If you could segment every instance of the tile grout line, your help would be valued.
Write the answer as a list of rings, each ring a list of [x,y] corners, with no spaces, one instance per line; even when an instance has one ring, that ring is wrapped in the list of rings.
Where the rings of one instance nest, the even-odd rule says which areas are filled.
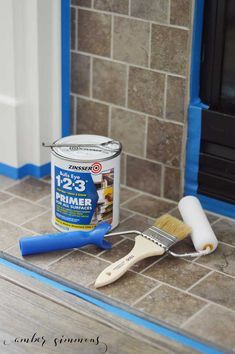
[[[235,275],[231,275],[227,273],[221,271],[215,268],[210,267],[207,265],[206,265],[199,263],[195,263],[195,261],[191,261],[187,259],[184,260],[186,261],[195,265],[195,264],[201,267],[220,274],[226,277],[228,277],[234,279],[235,279]],[[201,257],[204,257],[202,256],[199,257],[195,259],[197,260]]]
[[[151,61],[152,49],[151,45],[152,41],[152,23],[149,23],[149,39],[148,48],[149,52],[148,55],[148,68],[151,69]]]
[[[135,306],[137,304],[142,300],[153,292],[158,288],[162,285],[161,284],[157,284],[156,286],[143,295],[139,298],[133,302],[132,301],[131,306]]]
[[[57,259],[53,261],[48,264],[47,263],[46,269],[47,269],[55,263],[59,261],[70,254],[74,252],[74,250],[73,248],[70,252],[68,249],[68,253],[65,254]]]
[[[206,303],[201,309],[196,312],[191,316],[184,322],[179,326],[179,328],[183,328],[189,323],[196,317],[200,314],[210,306],[212,305],[210,303]]]
[[[29,199],[25,198],[21,196],[19,196],[10,192],[6,192],[8,193],[10,193],[8,194],[12,196],[12,198],[7,200],[8,201],[2,202],[5,203],[10,200],[16,199],[21,200],[34,205],[42,208],[46,208],[42,206],[40,206],[36,203],[39,201],[32,201]],[[40,199],[42,199],[41,197]]]
[[[170,28],[171,25],[170,21],[171,11],[171,0],[169,1],[168,2],[167,17],[167,23]]]
[[[138,17],[133,16],[128,14],[122,14],[115,12],[108,11],[91,8],[85,8],[81,6],[72,5],[74,6],[72,7],[76,7],[81,10],[92,12],[96,12],[100,14],[105,14],[110,16],[113,15],[129,19],[133,19],[137,20],[141,22],[150,23],[156,25],[162,26],[163,27],[167,27],[184,30],[185,32],[189,32],[190,30],[190,28],[189,27],[181,26],[169,23],[164,23],[156,21],[153,21],[149,19],[145,19]]]
[[[164,254],[158,258],[158,259],[148,266],[140,271],[139,273],[144,275],[145,270],[146,271],[153,266],[154,266],[169,255],[167,253],[166,251],[165,254]]]
[[[231,248],[235,248],[235,245],[229,244],[223,241],[218,241],[219,243],[220,244],[231,247]]]
[[[138,65],[134,63],[129,63],[130,66],[140,69],[145,69],[145,70],[161,74],[166,74],[175,77],[185,79],[187,79],[187,76],[162,70],[153,68],[146,66],[144,66]],[[120,60],[108,57],[109,56],[103,56],[96,54],[88,52],[77,50],[71,49],[72,54],[73,53],[77,53],[82,55],[86,55],[86,56],[90,55],[97,59],[109,61],[120,64],[125,65],[127,64],[127,62]]]
[[[0,206],[4,205],[6,203],[14,199],[13,195],[12,197],[11,195],[9,199],[8,197],[8,199],[1,202],[0,201]]]
[[[49,212],[48,208],[47,210],[45,210],[41,213],[37,215],[32,217],[29,219],[28,219],[21,224],[19,224],[20,227],[24,227],[23,225],[34,220],[35,219],[36,219],[41,216],[43,216],[43,215],[48,213]],[[33,231],[35,232],[35,230],[30,230]],[[55,229],[55,233],[57,233],[56,231]],[[58,232],[59,234],[59,231]]]
[[[94,97],[90,97],[79,94],[73,93],[71,93],[71,96],[73,96],[86,100],[91,100],[91,98],[93,102],[102,104],[107,106],[111,105],[115,108],[122,109],[122,110],[137,114],[142,116],[145,115],[156,120],[158,120],[162,122],[167,122],[177,126],[184,127],[185,125],[184,123],[162,118],[163,117],[154,116],[148,113],[140,111],[135,110],[126,106],[124,106],[118,105],[112,102],[104,101],[101,100]],[[170,166],[170,165],[168,166],[176,169],[180,167]],[[129,67],[129,65],[125,65],[128,67]]]
[[[132,6],[131,1],[133,0],[129,0],[128,5],[128,17],[132,17],[131,14],[131,4]]]
[[[27,176],[23,178],[18,180],[14,180],[14,182],[10,185],[3,187],[5,188],[0,188],[0,191],[9,193],[7,192],[7,188],[8,189],[13,187],[17,185],[22,182],[26,181],[28,179],[33,177],[31,177]],[[11,179],[8,177],[7,177],[7,178]],[[12,178],[11,180],[13,181]]]
[[[212,274],[214,273],[214,270],[209,271],[207,274],[206,274],[193,284],[190,286],[185,290],[186,292],[191,294],[190,292],[193,288],[199,284]]]

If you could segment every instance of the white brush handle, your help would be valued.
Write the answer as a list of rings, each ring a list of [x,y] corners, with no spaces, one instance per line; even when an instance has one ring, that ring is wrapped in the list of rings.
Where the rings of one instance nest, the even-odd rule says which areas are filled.
[[[161,247],[149,240],[139,235],[135,239],[135,244],[132,250],[125,256],[112,264],[102,271],[96,280],[95,285],[96,288],[107,285],[115,281],[121,277],[129,268],[139,261],[148,257],[159,255],[161,255],[166,251]]]

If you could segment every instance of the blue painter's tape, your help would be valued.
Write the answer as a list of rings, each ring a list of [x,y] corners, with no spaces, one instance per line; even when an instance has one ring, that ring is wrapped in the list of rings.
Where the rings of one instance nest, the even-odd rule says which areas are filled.
[[[32,164],[26,164],[18,168],[6,164],[0,163],[0,174],[1,174],[13,179],[20,179],[26,176],[32,176],[37,178],[41,178],[50,175],[50,163],[45,164],[40,166]]]
[[[142,326],[159,334],[166,337],[170,340],[175,341],[183,345],[194,349],[202,353],[215,354],[220,354],[224,352],[216,348],[210,346],[195,339],[190,338],[166,327],[153,323],[119,308],[92,297],[89,295],[80,292],[67,286],[61,284],[57,282],[46,277],[29,270],[10,262],[4,259],[0,258],[0,263],[8,267],[40,281],[49,285],[61,291],[67,292],[93,304],[105,310],[134,323],[140,326]]]
[[[61,0],[61,53],[62,83],[61,89],[62,91],[62,137],[70,135],[71,131],[70,116],[70,0]]]

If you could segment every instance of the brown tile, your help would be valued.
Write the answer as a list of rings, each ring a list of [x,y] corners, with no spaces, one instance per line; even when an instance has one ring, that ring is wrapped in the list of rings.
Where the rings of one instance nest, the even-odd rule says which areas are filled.
[[[181,122],[184,122],[184,118],[186,93],[186,84],[185,79],[177,77],[171,76],[169,75],[167,79],[167,91],[166,112],[166,118],[170,120]]]
[[[163,214],[168,212],[176,206],[173,202],[163,201],[165,200],[156,199],[150,196],[143,195],[136,198],[124,204],[123,207],[124,207],[142,214],[148,215],[149,217],[156,218]]]
[[[94,59],[93,66],[93,97],[101,100],[120,105],[125,105],[126,70],[127,72],[126,65],[125,65],[105,60]]]
[[[192,8],[191,10],[192,3],[191,5],[191,0],[180,0],[182,1],[175,0],[171,0],[170,19],[170,23],[176,25],[188,27],[190,27],[191,23],[191,14]]]
[[[205,304],[205,302],[201,300],[197,299],[190,295],[169,287],[164,285],[163,285],[158,288],[145,297],[139,302],[135,306],[140,310],[146,312],[159,319],[171,324],[178,326],[184,322],[196,312],[200,310]]]
[[[235,347],[234,325],[235,321],[235,314],[232,312],[215,305],[211,305],[205,309],[184,326],[184,329],[189,332],[196,336],[201,337],[212,342],[216,345],[222,346],[228,349],[234,349]]]
[[[71,49],[75,49],[76,47],[76,9],[72,7],[70,9],[71,22],[70,23],[70,47]]]
[[[121,184],[125,184],[126,182],[126,154],[124,153],[121,154],[121,159],[120,174],[120,182]]]
[[[119,232],[132,230],[136,230],[141,232],[146,230],[148,228],[154,224],[154,219],[139,215],[135,215],[122,222],[115,230],[115,231]],[[136,235],[131,234],[129,236],[128,234],[124,236],[126,237],[130,237],[133,240]]]
[[[127,239],[125,240],[124,240],[120,243],[112,248],[111,250],[106,251],[100,255],[100,257],[106,260],[111,262],[115,262],[125,256],[131,251],[134,246],[134,241]]]
[[[132,153],[136,155],[143,156],[144,154],[145,137],[145,133],[146,117],[143,115],[137,113],[133,113],[125,110],[116,108],[112,108],[111,129],[111,138],[121,141],[123,146],[123,150],[128,153]]]
[[[77,98],[72,95],[70,95],[70,115],[71,129],[72,133],[76,133],[76,123],[77,125],[75,113],[76,109],[75,105],[76,99]]]
[[[164,97],[164,93],[165,79],[164,75],[156,72],[150,71],[146,69],[142,69],[133,67],[130,67],[129,74],[128,102],[128,107],[133,109],[139,111],[147,113],[161,117],[163,115]]]
[[[209,273],[209,270],[194,264],[181,259],[170,256],[167,256],[145,271],[143,274],[181,289],[187,289],[204,276]]]
[[[175,245],[171,247],[171,251],[177,253],[177,254],[192,253],[196,251],[194,247],[193,243],[190,236],[185,239],[181,241],[176,243]],[[183,259],[187,259],[190,261],[191,261],[195,258],[185,256]],[[177,217],[177,216],[178,215],[174,216]]]
[[[133,213],[121,208],[120,211],[120,222],[121,222],[132,215],[133,215]],[[116,232],[116,227],[115,230]]]
[[[149,46],[150,25],[146,22],[135,20],[129,18],[115,17],[114,20],[113,48],[113,55],[114,59],[115,59],[130,63],[143,66],[148,66]]]
[[[139,193],[137,191],[133,191],[124,187],[125,186],[121,186],[120,193],[120,202],[121,204],[127,201],[131,198],[133,198],[133,197],[138,195]]]
[[[144,0],[146,1],[138,0],[134,0],[136,1],[131,1],[131,16],[132,16],[148,20],[153,21],[164,23],[168,22],[167,21],[168,14],[169,0]]]
[[[215,272],[202,281],[190,290],[191,293],[198,295],[204,298],[232,309],[235,309],[235,279]]]
[[[148,127],[147,153],[147,158],[161,162],[173,167],[177,167],[180,166],[181,154],[181,149],[183,133],[183,127],[179,125],[173,123],[161,121],[153,118],[149,118]]]
[[[100,10],[106,11],[119,13],[122,14],[128,14],[129,1],[127,0],[94,0],[94,8]]]
[[[51,220],[52,215],[51,211],[47,211],[47,212],[33,219],[28,222],[27,222],[22,226],[33,231],[36,233],[41,234],[51,234],[51,233],[55,234],[60,232],[52,225]]]
[[[50,209],[51,207],[51,196],[48,196],[38,201],[38,203],[39,205],[44,207],[45,208]]]
[[[221,219],[223,220],[220,220],[214,224],[213,225],[213,229],[218,240],[229,244],[235,246],[235,221],[230,220],[226,219]]]
[[[48,183],[51,183],[51,177],[52,176],[48,175],[44,177],[43,176],[42,180]]]
[[[12,185],[17,183],[17,181],[7,177],[3,175],[0,175],[0,187],[1,191],[3,189],[9,188]]]
[[[71,5],[79,6],[84,7],[89,7],[87,8],[91,7],[91,0],[71,0]]]
[[[103,104],[80,98],[78,98],[77,103],[77,134],[94,134],[103,135],[107,136],[108,132],[108,106]]]
[[[1,205],[0,203],[0,218],[4,219],[9,222],[13,221],[15,224],[19,225],[25,222],[29,219],[35,217],[40,214],[44,211],[46,211],[46,209],[42,207],[35,204],[33,204],[27,201],[22,200],[18,198],[14,198]]]
[[[72,251],[70,250],[64,250],[60,251],[50,252],[44,254],[40,254],[30,255],[22,257],[21,254],[20,250],[18,245],[15,245],[7,250],[6,252],[11,255],[17,258],[19,258],[27,262],[40,267],[42,268],[46,268],[53,262],[64,256],[70,252]]]
[[[109,15],[91,11],[83,10],[78,10],[78,50],[98,55],[106,56],[110,56],[111,40],[111,16]]]
[[[41,180],[38,180],[31,177],[7,189],[7,191],[15,195],[16,196],[23,197],[31,201],[36,201],[50,194],[51,190],[50,185],[49,185]]]
[[[76,283],[84,285],[89,285],[93,280],[94,282],[97,277],[109,264],[106,262],[84,253],[80,251],[75,251],[70,254],[52,265],[48,269],[52,272],[61,276]]]
[[[128,186],[154,195],[160,196],[161,190],[161,185],[162,165],[142,159],[130,156],[127,155],[127,182],[126,182]]]
[[[196,262],[200,264],[205,265],[212,268],[229,275],[235,276],[235,248],[223,244],[219,244],[217,248],[214,252],[210,254],[205,257],[203,256],[199,258]]]
[[[113,283],[106,286],[98,289],[99,291],[107,296],[120,300],[129,305],[135,301],[156,286],[157,282],[153,280],[148,279],[138,274],[128,271],[119,279]],[[93,285],[90,287],[93,288]]]
[[[0,203],[4,202],[11,198],[12,198],[12,196],[6,193],[2,192],[0,192]]]
[[[181,178],[181,170],[179,169],[169,167],[165,167],[164,189],[164,197],[170,199],[177,201],[179,200],[182,195]]]
[[[17,226],[12,225],[5,221],[0,220],[0,228],[1,232],[0,237],[0,249],[3,250],[4,250],[14,245],[16,243],[18,248],[18,239],[24,236],[28,236],[32,234],[28,231],[24,229]]]
[[[72,93],[80,94],[85,96],[89,96],[90,84],[90,57],[85,55],[83,55],[76,53],[71,53],[71,89]]]
[[[219,216],[212,214],[208,212],[206,212],[206,217],[207,215],[208,220],[211,224],[218,220],[219,218]]]
[[[151,67],[155,69],[162,70],[173,73],[184,75],[186,74],[188,58],[188,52],[187,48],[188,42],[188,31],[186,30],[174,28],[158,25],[152,24],[152,35],[151,58]]]
[[[97,255],[102,252],[102,249],[99,248],[94,245],[89,245],[82,248],[83,251],[90,254]],[[113,245],[114,245],[123,239],[121,236],[108,236],[106,240],[112,244]]]

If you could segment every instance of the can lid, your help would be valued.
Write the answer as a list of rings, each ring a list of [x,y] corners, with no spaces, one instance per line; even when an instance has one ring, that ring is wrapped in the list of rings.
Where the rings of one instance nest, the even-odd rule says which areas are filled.
[[[71,145],[69,146],[64,146],[52,147],[52,151],[56,154],[62,157],[70,160],[81,161],[87,162],[97,160],[104,160],[109,159],[116,156],[120,154],[122,148],[120,142],[111,139],[107,137],[96,135],[80,134],[82,135],[73,135],[62,138],[58,140],[53,144],[58,145]]]

